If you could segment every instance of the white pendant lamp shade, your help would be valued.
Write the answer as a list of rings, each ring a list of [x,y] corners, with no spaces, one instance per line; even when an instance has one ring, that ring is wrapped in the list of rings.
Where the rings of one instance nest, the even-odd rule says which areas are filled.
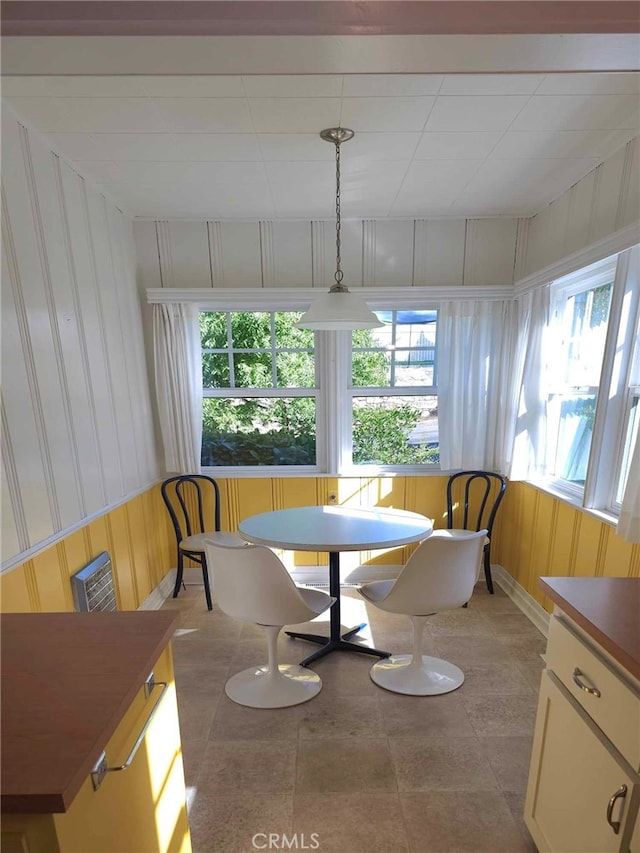
[[[362,299],[346,289],[340,290],[330,290],[314,301],[306,312],[296,325],[302,328],[318,330],[349,330],[375,328],[383,325]]]
[[[317,330],[349,330],[375,328],[383,325],[361,297],[350,292],[342,282],[343,275],[340,264],[340,227],[341,221],[340,198],[340,144],[354,137],[354,131],[344,128],[329,128],[319,133],[322,139],[335,145],[336,153],[336,263],[335,282],[327,293],[315,300],[296,325],[302,328]]]

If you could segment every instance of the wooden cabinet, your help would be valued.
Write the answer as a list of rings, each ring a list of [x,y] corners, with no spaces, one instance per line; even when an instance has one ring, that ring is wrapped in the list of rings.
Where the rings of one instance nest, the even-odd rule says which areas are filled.
[[[547,667],[542,676],[525,810],[525,821],[539,850],[554,853],[628,853],[638,847],[638,831],[636,824],[640,799],[640,777],[638,773],[640,730],[640,695],[638,682],[575,623],[558,609],[551,618],[546,659]]]
[[[19,747],[33,772],[27,775],[9,765],[9,756],[3,756],[3,788],[2,853],[171,853],[190,853],[191,847],[185,799],[185,788],[171,650],[158,632],[166,636],[171,625],[144,616],[139,622],[133,614],[113,614],[95,619],[95,625],[75,619],[75,643],[80,639],[78,628],[86,625],[86,637],[94,637],[98,650],[87,658],[95,668],[102,654],[112,658],[100,669],[83,673],[95,682],[68,687],[79,691],[84,707],[76,713],[61,693],[59,700],[50,702],[48,717],[51,721],[46,733],[40,717],[35,724],[41,728],[30,737],[26,733]],[[125,682],[126,657],[118,659],[119,651],[126,649],[136,671],[134,688],[119,693],[116,674]],[[114,703],[107,716],[118,719],[107,739],[96,742],[95,731],[108,731],[95,723],[109,702]],[[54,749],[55,726],[58,731],[60,755],[65,757],[52,772],[52,778],[46,776],[47,751]],[[90,771],[103,750],[107,767],[116,768],[128,764],[127,768],[106,772],[96,787]],[[80,678],[83,667],[72,661],[67,668]],[[153,657],[145,664],[145,652],[135,650],[145,645]],[[152,670],[155,684],[144,684]],[[94,717],[90,720],[92,690],[94,698]],[[38,776],[38,749],[43,763]],[[53,620],[54,627],[65,623]],[[165,647],[158,657],[157,647]],[[7,703],[8,716],[13,716]]]

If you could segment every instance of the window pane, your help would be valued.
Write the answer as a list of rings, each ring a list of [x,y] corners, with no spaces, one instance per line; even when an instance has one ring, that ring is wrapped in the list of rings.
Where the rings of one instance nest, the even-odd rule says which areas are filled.
[[[550,408],[557,411],[557,446],[553,474],[577,485],[584,485],[586,477],[590,446],[595,415],[596,395],[585,395],[565,396],[551,401]]]
[[[301,352],[280,353],[276,356],[277,376],[277,385],[281,388],[310,388],[315,387],[315,370],[313,353]]]
[[[584,289],[567,297],[557,308],[557,321],[550,331],[550,350],[547,364],[548,386],[548,405],[547,410],[548,446],[547,472],[549,476],[562,479],[577,486],[585,485],[608,324],[612,287],[611,283],[589,288],[588,283]]]
[[[246,349],[271,348],[271,316],[269,312],[250,312],[231,312],[231,321],[232,339],[234,349]]]
[[[382,328],[354,332],[352,340],[353,353],[352,362],[352,387],[381,387],[434,386],[436,382],[436,311],[380,311],[376,314],[386,324]]]
[[[202,312],[200,315],[200,321],[201,343],[203,349],[223,349],[227,347],[227,316],[226,312]]]
[[[302,316],[302,312],[274,312],[274,318],[277,346],[284,348],[309,349],[312,350],[314,346],[314,334],[313,330],[299,328],[294,325]]]
[[[380,351],[354,351],[352,355],[352,387],[389,387],[391,383],[391,354]]]
[[[437,406],[437,397],[353,397],[353,464],[436,464],[439,460],[439,448]]]
[[[207,353],[203,352],[202,358],[203,376],[203,388],[226,388],[230,387],[230,380],[229,359],[227,354],[221,354]]]
[[[316,465],[316,423],[315,398],[257,398],[203,399],[203,421],[202,466]]]
[[[234,373],[235,387],[242,388],[262,388],[273,387],[272,358],[271,352],[263,353],[236,353],[234,355]]]

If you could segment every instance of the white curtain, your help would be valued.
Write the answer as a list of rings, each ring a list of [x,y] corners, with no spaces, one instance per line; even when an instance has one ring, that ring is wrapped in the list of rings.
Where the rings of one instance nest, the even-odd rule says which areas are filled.
[[[200,469],[202,431],[202,375],[198,309],[196,305],[184,303],[154,304],[153,309],[153,333],[156,395],[167,473],[198,473]]]
[[[519,329],[510,387],[515,395],[509,439],[511,454],[510,463],[506,469],[509,477],[514,480],[530,480],[544,473],[546,433],[546,401],[544,393],[544,338],[549,319],[549,301],[550,289],[547,285],[520,296],[517,301],[517,324]]]
[[[622,507],[617,527],[617,533],[630,542],[640,542],[640,432],[638,432],[629,470],[622,503]]]
[[[438,407],[440,454],[440,463],[443,470],[472,469],[491,469],[496,465],[495,452],[496,421],[499,409],[500,385],[498,375],[509,361],[507,350],[503,348],[504,323],[509,321],[509,308],[506,301],[457,300],[441,302],[438,320]]]

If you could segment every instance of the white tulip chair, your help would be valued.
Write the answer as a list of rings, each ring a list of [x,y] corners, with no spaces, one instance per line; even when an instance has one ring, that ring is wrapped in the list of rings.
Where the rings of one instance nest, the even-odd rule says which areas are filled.
[[[262,545],[230,544],[218,541],[207,541],[205,545],[207,563],[213,577],[216,600],[221,610],[231,617],[260,626],[266,634],[268,654],[268,664],[254,666],[232,676],[224,687],[228,697],[238,704],[256,708],[277,708],[293,706],[307,701],[319,693],[322,687],[321,679],[317,674],[302,666],[278,663],[277,643],[280,632],[285,625],[310,621],[325,611],[337,600],[320,590],[299,588],[293,581],[281,560],[268,548]]]
[[[387,612],[408,615],[413,623],[413,654],[394,655],[375,664],[370,671],[370,677],[378,685],[390,691],[410,695],[436,695],[456,690],[464,682],[464,672],[448,661],[422,654],[424,627],[428,616],[444,611],[462,607],[472,596],[487,531],[461,532],[453,538],[447,530],[436,530],[414,551],[396,579],[375,581],[362,585],[358,591],[368,602]]]

